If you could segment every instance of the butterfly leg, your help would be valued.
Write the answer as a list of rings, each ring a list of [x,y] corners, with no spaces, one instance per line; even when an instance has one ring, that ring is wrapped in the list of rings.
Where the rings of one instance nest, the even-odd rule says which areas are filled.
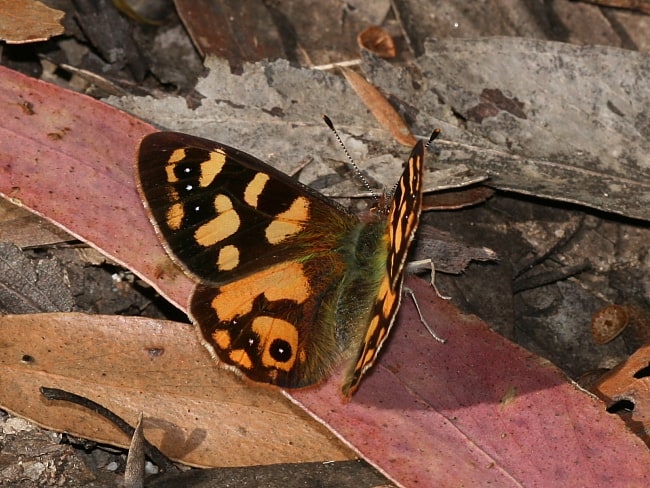
[[[434,339],[443,344],[447,342],[447,340],[440,337],[433,329],[428,323],[421,312],[417,299],[413,290],[407,287],[403,287],[403,292],[411,297],[418,313],[421,322]]]
[[[446,296],[441,294],[437,288],[435,284],[435,264],[431,258],[421,260],[409,262],[406,265],[406,272],[409,274],[413,274],[422,272],[425,270],[430,270],[430,277],[431,275],[430,283],[436,294],[440,298],[445,300],[449,300],[452,298],[450,296]]]

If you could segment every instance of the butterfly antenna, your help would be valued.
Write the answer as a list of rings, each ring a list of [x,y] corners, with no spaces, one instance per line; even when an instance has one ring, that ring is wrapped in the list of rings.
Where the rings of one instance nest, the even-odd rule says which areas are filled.
[[[357,176],[360,180],[364,186],[372,195],[375,200],[379,198],[376,192],[373,190],[368,181],[364,176],[352,158],[342,140],[334,126],[334,125],[330,118],[326,115],[322,115],[323,119],[329,128],[333,133],[343,150],[350,164],[354,169]]]

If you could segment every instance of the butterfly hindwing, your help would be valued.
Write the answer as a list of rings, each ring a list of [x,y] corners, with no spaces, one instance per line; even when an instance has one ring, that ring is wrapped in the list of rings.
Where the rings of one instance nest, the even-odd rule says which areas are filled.
[[[235,367],[253,380],[290,388],[305,386],[320,382],[341,358],[341,352],[333,323],[318,306],[335,302],[336,290],[331,284],[342,278],[333,270],[317,279],[309,275],[300,263],[290,261],[277,264],[260,272],[218,288],[200,285],[196,289],[190,302],[190,313],[196,323],[200,325],[203,340],[208,348],[222,363]]]
[[[328,198],[248,154],[219,143],[179,133],[163,132],[147,135],[141,143],[137,163],[138,187],[161,241],[174,261],[198,282],[189,304],[189,314],[200,330],[202,340],[214,356],[227,365],[236,368],[251,379],[284,387],[300,387],[318,383],[343,359],[349,364],[342,390],[346,397],[355,391],[362,375],[372,364],[389,331],[399,307],[405,258],[421,212],[423,144],[415,146],[389,206],[377,209],[361,220]]]

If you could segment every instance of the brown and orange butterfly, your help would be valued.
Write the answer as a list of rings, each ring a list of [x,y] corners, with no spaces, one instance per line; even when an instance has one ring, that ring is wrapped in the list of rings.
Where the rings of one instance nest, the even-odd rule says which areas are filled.
[[[362,216],[351,213],[339,204],[250,155],[220,143],[180,133],[160,132],[147,135],[140,143],[137,165],[138,187],[160,239],[171,258],[198,283],[189,303],[189,314],[199,329],[203,341],[214,357],[255,381],[296,389],[321,382],[340,361],[347,363],[342,392],[348,397],[358,388],[361,377],[373,364],[394,322],[401,300],[404,267],[410,245],[419,222],[422,203],[424,143],[416,143],[393,194],[382,200],[376,209]]]

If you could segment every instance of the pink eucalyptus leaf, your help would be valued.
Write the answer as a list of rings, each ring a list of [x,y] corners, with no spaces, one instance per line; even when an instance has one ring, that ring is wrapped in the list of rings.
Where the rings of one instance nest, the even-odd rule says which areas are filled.
[[[153,233],[135,186],[134,177],[135,154],[140,138],[156,130],[151,126],[93,98],[69,91],[52,84],[30,78],[0,66],[0,98],[2,114],[0,129],[0,193],[11,201],[34,211],[148,280],[177,305],[184,306],[186,297],[192,286],[191,281],[168,265],[169,261]]]

